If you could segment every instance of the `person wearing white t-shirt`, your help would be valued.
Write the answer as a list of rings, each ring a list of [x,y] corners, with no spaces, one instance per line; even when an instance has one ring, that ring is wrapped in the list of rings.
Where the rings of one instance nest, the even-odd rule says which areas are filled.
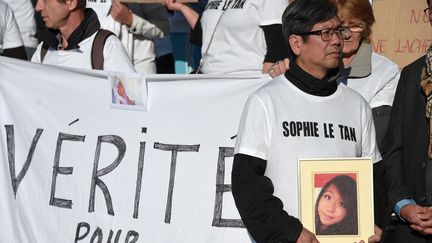
[[[33,62],[62,66],[79,68],[92,69],[94,64],[91,57],[93,43],[96,35],[100,29],[100,25],[96,13],[91,9],[86,9],[86,0],[38,0],[36,6],[36,10],[41,12],[46,28],[39,31],[37,34],[42,41],[35,52],[31,60]],[[135,71],[126,51],[119,40],[115,35],[112,34],[107,37],[103,46],[103,50],[94,50],[99,53],[102,52],[103,62],[103,70],[123,72],[133,72]],[[43,50],[47,53],[43,56]]]
[[[0,0],[0,55],[10,57],[17,58],[25,60],[27,59],[25,51],[18,27],[12,11],[6,3]]]
[[[372,108],[377,135],[378,144],[381,150],[384,135],[387,130],[388,122],[397,84],[400,76],[399,66],[387,58],[372,51],[371,41],[372,29],[375,19],[371,3],[367,0],[331,0],[338,7],[338,15],[343,24],[351,30],[352,34],[349,39],[344,40],[344,47],[342,57],[341,69],[343,70],[339,81],[356,91],[369,103]],[[275,62],[279,65],[273,65],[270,71],[270,75],[274,77],[285,72],[288,67],[288,58],[283,62]]]
[[[96,11],[99,19],[103,28],[111,31],[118,36],[129,55],[134,65],[136,71],[142,73],[151,74],[156,73],[155,52],[155,39],[164,37],[169,32],[169,22],[167,10],[159,3],[123,3],[119,0],[107,1],[100,1],[96,2],[87,0],[88,6]]]
[[[351,33],[347,28],[342,26],[336,14],[336,7],[327,0],[296,0],[287,7],[282,18],[284,35],[289,45],[288,50],[293,55],[288,72],[277,77],[249,96],[243,112],[238,131],[232,173],[232,191],[236,205],[244,224],[256,242],[277,242],[318,243],[315,235],[303,226],[298,217],[299,211],[297,165],[298,158],[370,157],[374,163],[382,160],[377,146],[371,109],[367,102],[357,93],[344,85],[339,85],[336,80],[344,38],[349,38]],[[378,242],[381,238],[381,231],[377,226],[375,235],[363,241]],[[325,127],[331,132],[324,133]]]
[[[372,108],[377,134],[377,140],[380,150],[384,135],[387,129],[392,104],[400,75],[399,66],[387,58],[376,53],[373,53],[371,44],[372,26],[375,21],[374,15],[371,3],[367,0],[331,0],[338,7],[338,15],[343,25],[349,28],[352,34],[349,39],[344,40],[344,48],[342,57],[342,61],[345,75],[340,81],[356,91],[367,101]]]
[[[283,40],[281,29],[281,19],[282,13],[288,4],[288,0],[209,0],[201,17],[200,15],[187,5],[178,3],[174,0],[164,0],[164,4],[171,10],[180,11],[185,17],[190,26],[196,31],[202,31],[202,41],[201,58],[199,72],[208,74],[237,73],[247,73],[256,74],[268,71],[272,63],[283,58],[287,57],[286,49],[286,45]]]
[[[31,1],[29,0],[2,0],[9,5],[13,12],[23,41],[27,56],[30,58],[33,54],[38,44],[36,37],[35,38],[36,30],[35,11]]]

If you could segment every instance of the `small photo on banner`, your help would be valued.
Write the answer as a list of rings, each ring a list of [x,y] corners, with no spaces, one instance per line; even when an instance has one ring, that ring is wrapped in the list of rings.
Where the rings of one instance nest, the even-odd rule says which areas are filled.
[[[137,73],[130,73],[108,72],[108,78],[110,86],[111,99],[110,102],[112,108],[118,109],[137,110],[144,111],[148,111],[147,86],[145,78],[143,78],[141,74]]]
[[[314,183],[315,215],[315,229],[316,235],[358,235],[358,225],[357,182],[357,173],[317,173],[313,175]]]

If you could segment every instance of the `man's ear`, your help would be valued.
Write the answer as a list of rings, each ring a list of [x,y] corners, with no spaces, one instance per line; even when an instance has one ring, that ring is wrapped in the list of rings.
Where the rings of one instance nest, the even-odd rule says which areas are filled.
[[[66,4],[68,5],[68,9],[70,10],[74,10],[76,9],[78,4],[78,0],[66,0],[65,3]]]
[[[288,41],[291,48],[293,52],[296,56],[299,56],[300,54],[303,43],[303,40],[301,36],[297,35],[290,35]]]

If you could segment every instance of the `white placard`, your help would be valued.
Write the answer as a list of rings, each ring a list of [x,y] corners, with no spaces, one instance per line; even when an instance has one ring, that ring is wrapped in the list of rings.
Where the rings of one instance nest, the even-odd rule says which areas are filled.
[[[251,242],[241,223],[230,192],[223,192],[223,184],[229,185],[233,150],[238,123],[247,96],[270,79],[267,75],[258,77],[193,75],[162,75],[144,76],[148,86],[148,112],[111,107],[112,91],[107,83],[107,73],[100,71],[89,71],[63,68],[0,57],[0,224],[3,230],[0,236],[0,242],[19,243],[100,242],[162,242],[195,242]]]

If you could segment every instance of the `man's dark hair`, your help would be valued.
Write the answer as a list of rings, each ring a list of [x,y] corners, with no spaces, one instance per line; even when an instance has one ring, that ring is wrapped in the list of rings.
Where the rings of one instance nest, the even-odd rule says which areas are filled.
[[[284,12],[282,18],[282,30],[291,56],[294,57],[292,50],[288,43],[290,35],[295,34],[299,34],[310,31],[315,24],[327,21],[337,15],[337,10],[336,6],[329,2],[329,0],[295,0],[294,2],[290,3]],[[307,40],[308,36],[303,36],[304,40]]]
[[[77,0],[77,9],[85,9],[86,7],[86,0]],[[56,0],[59,2],[63,2],[63,4],[66,0]]]
[[[77,8],[80,9],[85,9],[86,7],[86,0],[76,0],[78,1],[77,4]]]

